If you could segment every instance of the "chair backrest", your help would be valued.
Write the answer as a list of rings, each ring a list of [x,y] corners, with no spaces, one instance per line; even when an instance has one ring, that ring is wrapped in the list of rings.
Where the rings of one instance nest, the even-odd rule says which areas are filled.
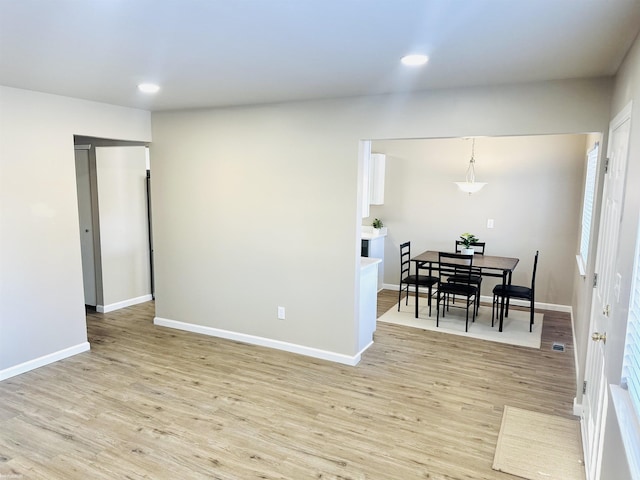
[[[472,246],[474,250],[474,254],[480,255],[484,255],[486,242],[474,242],[470,245]],[[459,254],[464,247],[464,244],[462,240],[456,240],[455,245],[455,252]]]
[[[410,241],[400,244],[400,261],[401,265],[400,272],[400,276],[401,282],[410,272],[410,257],[411,259],[410,250]]]
[[[457,253],[439,252],[439,264],[438,264],[441,280],[445,282],[448,277],[454,275],[460,279],[464,279],[466,276],[467,282],[457,282],[459,283],[471,283],[471,279],[473,267],[473,255],[465,255]]]
[[[538,261],[539,251],[536,251],[535,257],[534,260],[533,271],[532,276],[531,287],[532,293],[535,289],[535,283],[537,268]]]

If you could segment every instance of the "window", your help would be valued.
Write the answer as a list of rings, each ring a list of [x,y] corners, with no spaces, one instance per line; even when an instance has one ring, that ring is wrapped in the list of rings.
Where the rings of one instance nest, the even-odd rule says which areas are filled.
[[[629,467],[634,479],[640,478],[640,342],[640,218],[636,242],[634,266],[632,274],[631,291],[622,373],[621,383],[620,387],[611,386],[611,391]]]
[[[636,244],[636,248],[628,318],[627,325],[627,330],[622,373],[622,384],[627,386],[631,399],[638,416],[640,416],[640,224]]]
[[[597,175],[597,163],[600,143],[596,142],[593,148],[588,152],[587,157],[586,175],[584,192],[580,249],[578,257],[578,263],[581,275],[586,275],[586,270],[591,234]]]

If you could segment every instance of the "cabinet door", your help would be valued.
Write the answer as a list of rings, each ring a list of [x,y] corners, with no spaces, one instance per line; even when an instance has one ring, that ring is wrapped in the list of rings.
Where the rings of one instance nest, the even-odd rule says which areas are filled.
[[[378,154],[374,153],[370,155],[369,170],[369,203],[372,205],[380,205],[384,204],[384,192],[386,156],[383,154]]]
[[[369,249],[368,256],[381,259],[381,261],[378,265],[378,272],[377,289],[380,290],[383,288],[384,266],[384,236],[380,236],[369,240]]]
[[[359,155],[361,158],[361,165],[362,165],[360,181],[361,183],[362,195],[361,199],[362,203],[362,218],[367,218],[370,214],[370,207],[369,209],[370,201],[370,167],[371,145],[371,141],[361,141],[359,148]]]
[[[360,294],[359,317],[359,349],[363,349],[370,344],[373,338],[373,334],[376,329],[377,309],[377,269],[375,264],[361,269],[360,278]]]

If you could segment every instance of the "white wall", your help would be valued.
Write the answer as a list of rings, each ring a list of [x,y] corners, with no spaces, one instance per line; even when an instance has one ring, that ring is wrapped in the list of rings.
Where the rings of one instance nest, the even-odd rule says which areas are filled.
[[[631,117],[631,127],[624,203],[623,205],[618,254],[615,270],[622,278],[619,298],[612,307],[612,312],[607,333],[606,356],[605,360],[607,380],[609,384],[619,384],[629,308],[634,251],[640,216],[640,135],[640,37],[634,43],[616,77],[611,108],[611,119],[629,103],[633,102]],[[623,450],[619,448],[620,444],[620,433],[614,412],[609,411],[604,432],[606,442],[604,446],[602,479],[617,478],[630,478]]]
[[[0,86],[0,380],[37,366],[88,348],[84,306],[75,173],[73,134],[150,141],[150,116],[147,112]]]
[[[97,182],[99,211],[103,298],[103,305],[98,306],[99,311],[109,311],[126,306],[151,300],[151,292],[146,193],[146,147],[142,146],[96,147]]]
[[[462,233],[470,231],[486,243],[486,254],[515,257],[521,259],[513,275],[513,283],[523,285],[530,285],[535,251],[540,251],[537,279],[536,302],[571,306],[573,276],[580,221],[580,209],[585,159],[585,135],[536,135],[538,136],[484,137],[476,139],[475,154],[477,180],[489,183],[480,192],[470,195],[461,192],[453,182],[463,181],[471,153],[472,142],[468,139],[392,140],[373,142],[373,151],[387,154],[386,167],[385,204],[380,206],[372,205],[370,217],[362,221],[367,225],[375,218],[381,218],[389,229],[385,244],[385,284],[392,286],[399,283],[399,245],[405,241],[412,240],[412,253],[417,254],[425,249],[451,251]],[[487,278],[483,283],[482,293],[489,296],[498,280]],[[494,228],[487,228],[487,219],[494,219]]]
[[[518,135],[604,131],[609,117],[610,81],[601,79],[499,87],[443,90],[413,95],[385,96],[210,110],[154,113],[151,155],[154,174],[154,240],[157,276],[156,315],[162,318],[330,352],[351,357],[357,357],[358,258],[360,253],[360,208],[358,204],[358,142],[363,139],[450,137],[477,135]],[[287,321],[276,320],[276,306],[287,307]]]

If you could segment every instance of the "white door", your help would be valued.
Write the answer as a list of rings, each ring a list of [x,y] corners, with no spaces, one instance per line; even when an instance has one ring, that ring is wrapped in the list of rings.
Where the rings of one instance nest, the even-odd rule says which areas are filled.
[[[602,447],[601,428],[606,410],[606,385],[605,365],[606,333],[613,306],[617,283],[615,269],[623,197],[630,129],[630,105],[617,115],[611,123],[609,131],[608,168],[604,180],[603,196],[595,270],[597,275],[597,284],[594,291],[591,313],[590,328],[592,339],[588,344],[585,378],[586,386],[583,401],[583,438],[585,442],[585,460],[588,479],[593,480],[599,478],[600,462]]]
[[[76,175],[76,179],[79,214],[79,228],[81,247],[83,278],[85,305],[96,306],[96,276],[94,254],[94,244],[91,199],[91,192],[89,170],[89,149],[78,146],[75,151]]]

